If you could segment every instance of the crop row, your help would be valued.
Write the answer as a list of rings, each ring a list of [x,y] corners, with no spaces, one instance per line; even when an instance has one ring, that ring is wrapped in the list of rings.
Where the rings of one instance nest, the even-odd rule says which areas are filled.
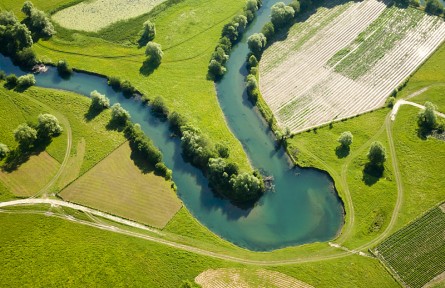
[[[432,279],[437,275],[445,271],[445,239],[445,214],[441,209],[436,207],[418,219],[389,237],[376,248],[376,252],[382,261],[393,270],[400,279],[409,287],[421,287]]]
[[[374,109],[382,105],[389,94],[402,82],[436,49],[445,38],[445,24],[440,18],[426,15],[414,9],[387,8],[383,3],[373,0],[368,0],[363,2],[353,4],[310,39],[276,68],[264,71],[260,69],[261,74],[260,85],[262,94],[274,113],[280,125],[290,128],[292,132],[297,132],[337,120],[357,115]],[[360,74],[367,70],[362,76],[352,79],[334,71],[335,66],[325,64],[342,48],[345,58],[355,51],[360,49],[363,59],[357,57],[350,66],[356,65]],[[403,31],[403,37],[386,35],[393,23],[392,17],[396,13],[400,19],[405,19],[398,30]],[[268,53],[264,53],[263,62],[267,62]],[[283,42],[300,41],[290,38]],[[372,62],[374,65],[366,66],[366,62]],[[378,29],[378,25],[384,26]],[[372,25],[372,29],[366,28]]]

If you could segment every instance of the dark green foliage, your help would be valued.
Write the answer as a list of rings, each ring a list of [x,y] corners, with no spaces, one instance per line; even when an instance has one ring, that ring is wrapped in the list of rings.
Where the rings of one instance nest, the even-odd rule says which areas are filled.
[[[22,7],[21,11],[28,17],[32,16],[31,15],[31,13],[34,8],[34,6],[31,1],[25,1]]]
[[[214,60],[222,65],[224,65],[228,59],[229,57],[225,52],[225,50],[221,47],[217,47],[215,51],[213,52],[212,56],[212,60]]]
[[[145,54],[148,58],[147,57],[147,62],[155,67],[159,66],[161,63],[163,56],[162,48],[160,44],[151,41],[147,43],[146,47]]]
[[[57,64],[57,70],[60,76],[65,77],[66,77],[70,76],[73,72],[72,68],[69,65],[65,60],[59,60]]]
[[[156,163],[154,171],[156,175],[162,176],[163,177],[167,180],[170,180],[172,177],[172,171],[166,167],[164,163],[160,162],[159,162],[157,163]]]
[[[392,108],[394,106],[396,99],[395,101],[395,97],[391,96],[389,97],[388,98],[386,102],[387,107]]]
[[[15,74],[11,74],[7,76],[6,77],[6,85],[10,88],[12,88],[16,86],[17,84],[18,78]]]
[[[19,143],[19,146],[23,149],[27,149],[34,144],[34,143],[37,139],[37,132],[36,130],[25,123],[23,123],[18,126],[14,131],[14,136],[15,140]]]
[[[258,84],[255,75],[249,74],[246,79],[246,91],[251,102],[254,104],[257,102],[259,95]]]
[[[143,25],[143,32],[141,36],[141,41],[146,43],[153,40],[154,39],[156,35],[156,31],[155,24],[153,23],[149,20],[147,20]]]
[[[160,96],[158,96],[152,101],[151,105],[151,109],[154,114],[159,117],[163,118],[167,118],[169,114],[169,112],[168,108],[165,104],[163,100]]]
[[[26,1],[23,6],[22,10],[27,16],[25,22],[30,30],[38,37],[50,37],[55,34],[55,29],[48,16],[42,11],[35,8],[30,1]]]
[[[226,69],[223,65],[223,64],[213,59],[209,62],[208,71],[209,75],[213,77],[213,79],[217,80],[218,79],[222,76],[223,76],[226,71]]]
[[[229,156],[229,148],[222,144],[218,143],[215,145],[215,149],[216,149],[219,156],[219,157],[224,158],[228,158]]]
[[[353,136],[351,132],[350,131],[346,131],[342,133],[338,139],[338,142],[344,147],[348,147],[352,144],[353,140]]]
[[[15,63],[23,67],[29,68],[36,64],[37,60],[36,59],[36,55],[32,48],[25,48],[20,51],[17,52],[15,56],[13,56],[13,59]]]
[[[219,43],[216,47],[215,50],[219,49],[217,48],[222,48],[225,53],[226,54],[230,53],[232,46],[232,44],[230,40],[226,37],[222,37],[221,39],[220,37]]]
[[[436,128],[437,124],[437,117],[435,113],[436,107],[430,102],[426,102],[424,106],[425,106],[425,109],[418,114],[418,122],[419,128],[423,130],[425,132],[429,132],[435,128]]]
[[[59,123],[58,119],[53,115],[49,114],[40,114],[38,117],[38,131],[39,137],[44,137],[44,138],[56,136],[61,134],[63,130]]]
[[[112,76],[108,78],[108,85],[112,87],[114,90],[119,91],[121,88],[121,83],[120,78]]]
[[[5,80],[7,75],[6,75],[5,71],[1,70],[0,71],[0,81]]]
[[[229,196],[225,194],[233,188],[230,182],[230,179],[238,174],[238,168],[235,164],[231,163],[227,163],[224,159],[220,158],[210,158],[208,164],[208,177],[211,187],[221,194]]]
[[[91,108],[96,111],[102,111],[102,110],[110,107],[110,102],[108,98],[104,95],[95,90],[91,92],[90,96],[92,101],[91,104]]]
[[[289,6],[286,6],[283,2],[279,2],[279,3],[274,4],[271,9],[271,21],[273,24],[275,29],[278,29],[283,27],[291,23],[291,21],[295,14],[295,12],[293,8]]]
[[[18,77],[17,82],[17,87],[21,89],[25,89],[36,84],[35,76],[32,74],[28,74],[26,75],[25,75]]]
[[[256,11],[259,9],[260,5],[261,4],[257,2],[259,1],[253,0],[247,0],[244,9],[244,14],[246,17],[248,22],[250,22],[254,19]]]
[[[121,107],[120,103],[115,103],[111,108],[111,121],[119,125],[125,125],[130,119],[130,115],[128,111]]]
[[[128,123],[124,131],[125,135],[129,141],[130,145],[133,151],[135,151],[142,157],[150,163],[154,165],[162,161],[162,155],[160,151],[144,133],[141,129],[140,125],[128,122]]]
[[[19,23],[17,19],[12,12],[0,11],[0,43],[2,43],[0,46],[0,52],[6,55],[11,56],[15,56],[17,53],[25,48],[28,48],[32,46],[33,42],[31,35],[31,33],[28,29],[24,24]]]
[[[263,26],[262,31],[263,35],[265,36],[267,40],[269,40],[273,37],[275,33],[275,29],[273,24],[272,22],[268,22]]]
[[[232,187],[232,191],[230,198],[237,202],[249,202],[257,200],[265,191],[265,187],[263,181],[255,175],[244,172],[234,176],[230,179],[230,183]]]
[[[248,21],[247,22],[247,17],[244,15],[237,15],[232,19],[232,23],[234,23],[237,27],[237,28],[239,35],[243,33],[247,25]]]
[[[414,7],[420,7],[420,1],[418,0],[409,0],[409,4]]]
[[[252,34],[248,39],[248,46],[253,55],[254,55],[258,58],[260,58],[262,53],[266,46],[267,42],[266,37],[261,33],[254,33],[256,34]]]
[[[257,67],[258,65],[258,61],[256,57],[254,56],[256,55],[250,55],[249,59],[248,60],[248,67],[250,68]]]
[[[295,15],[299,13],[301,11],[300,2],[298,0],[294,0],[288,5],[294,9]]]
[[[222,31],[222,37],[226,37],[227,38],[233,43],[238,40],[238,36],[239,34],[238,29],[238,25],[235,23],[231,22],[226,24],[225,24]]]
[[[426,2],[425,11],[428,13],[435,15],[440,15],[444,13],[444,8],[441,3],[437,0],[427,0]]]
[[[136,91],[136,90],[128,80],[123,80],[125,81],[120,82],[120,89],[123,93],[124,95],[128,96],[132,96]]]
[[[383,165],[383,164],[386,160],[386,151],[381,142],[376,141],[371,144],[371,145],[370,149],[367,155],[368,159],[372,165],[379,166]]]
[[[190,126],[184,126],[182,129],[181,145],[184,157],[188,161],[195,166],[205,170],[207,166],[209,159],[216,157],[216,153],[213,150],[207,138],[203,136],[200,130],[194,127]]]
[[[182,126],[186,125],[186,120],[183,116],[178,113],[174,111],[175,112],[170,113],[170,114],[168,117],[169,122],[171,130],[179,135],[182,135],[181,128]]]

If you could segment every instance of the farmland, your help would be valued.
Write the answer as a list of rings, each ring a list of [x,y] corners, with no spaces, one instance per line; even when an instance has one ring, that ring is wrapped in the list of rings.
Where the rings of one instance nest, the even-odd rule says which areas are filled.
[[[445,270],[445,264],[443,260],[445,256],[445,243],[444,239],[445,227],[445,212],[443,207],[435,207],[420,218],[398,231],[376,247],[375,251],[378,256],[405,285],[414,288],[421,287]]]
[[[330,9],[321,8],[304,22],[295,24],[290,30],[285,40],[274,43],[266,50],[260,63],[260,87],[263,97],[274,113],[278,122],[281,127],[289,127],[292,132],[297,132],[359,114],[382,106],[390,93],[404,80],[438,47],[445,37],[445,22],[440,18],[427,15],[420,11],[412,8],[402,9],[395,7],[387,8],[384,3],[372,0],[342,4]]]
[[[130,158],[131,150],[127,142],[114,151],[94,167],[62,191],[60,194],[63,199],[97,209],[132,220],[154,227],[163,228],[179,209],[182,204],[168,183],[161,177],[154,175],[153,172],[143,173],[134,163]]]
[[[135,0],[131,1],[125,0],[113,0],[109,1],[99,0],[95,0],[80,3],[57,12],[51,17],[54,21],[63,27],[68,29],[79,30],[90,32],[96,32],[115,22],[121,21],[136,17],[147,13],[157,5],[166,0]]]

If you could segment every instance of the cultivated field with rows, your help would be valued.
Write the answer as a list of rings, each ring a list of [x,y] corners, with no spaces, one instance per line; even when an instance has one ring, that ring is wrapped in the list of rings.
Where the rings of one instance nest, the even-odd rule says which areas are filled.
[[[412,288],[421,287],[430,281],[435,277],[445,271],[445,204],[433,209],[420,218],[394,234],[378,246],[375,251],[378,256],[405,285]]]
[[[292,132],[298,132],[334,121],[354,116],[380,107],[393,90],[399,85],[425,61],[445,39],[445,22],[441,18],[428,15],[421,11],[412,8],[402,9],[374,0],[367,0],[359,2],[334,2],[325,7],[321,7],[305,21],[294,25],[284,41],[277,41],[266,50],[260,62],[260,87],[263,97],[274,113],[281,127],[289,127]]]

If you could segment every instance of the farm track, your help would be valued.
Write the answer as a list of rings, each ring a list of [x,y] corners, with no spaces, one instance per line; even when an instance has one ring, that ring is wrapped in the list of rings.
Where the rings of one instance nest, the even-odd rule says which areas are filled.
[[[386,97],[418,67],[445,39],[445,22],[440,18],[427,15],[419,11],[410,9],[386,8],[385,4],[372,0],[367,0],[349,5],[347,10],[330,20],[329,25],[320,29],[301,46],[293,45],[306,37],[304,25],[320,26],[324,19],[330,19],[340,7],[332,8],[330,12],[320,11],[321,16],[313,15],[304,23],[295,23],[295,30],[303,28],[301,33],[294,34],[291,29],[289,37],[284,41],[275,43],[266,50],[260,63],[260,87],[263,97],[274,113],[280,126],[289,128],[295,133],[374,110],[384,104]],[[357,50],[374,59],[366,73],[355,80],[346,76],[349,70],[345,70],[342,74],[335,72],[338,64],[349,60]],[[398,24],[399,30],[403,28],[403,33],[392,37],[388,43],[385,37],[393,27],[393,18],[406,20]],[[348,46],[354,48],[330,67],[326,63],[339,51]],[[270,62],[277,61],[278,56],[273,55],[280,49],[284,51],[280,54],[289,54],[276,68]],[[364,64],[354,60],[350,65],[350,71],[363,71]],[[365,31],[367,35],[358,43],[354,44],[359,34]],[[383,39],[376,43],[367,43],[375,41],[367,39]],[[288,53],[296,49],[292,55]]]

